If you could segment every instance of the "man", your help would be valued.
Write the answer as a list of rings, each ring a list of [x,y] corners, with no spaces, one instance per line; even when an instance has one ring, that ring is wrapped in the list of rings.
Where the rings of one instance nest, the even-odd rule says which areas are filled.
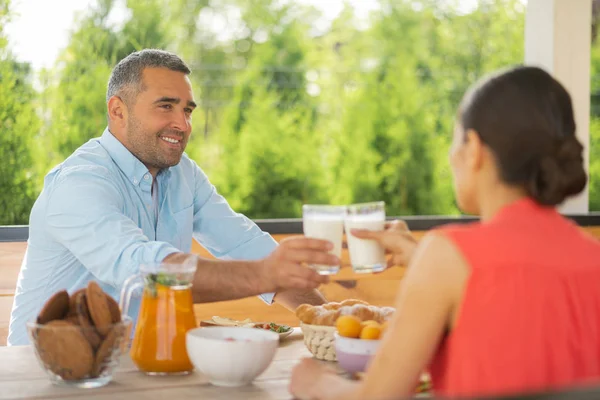
[[[331,244],[324,241],[296,238],[279,245],[245,216],[235,213],[218,193],[199,167],[183,153],[191,132],[191,117],[195,107],[189,76],[190,70],[178,56],[164,51],[144,50],[125,57],[112,71],[107,90],[108,126],[100,138],[92,139],[45,176],[44,188],[31,211],[28,246],[18,280],[8,336],[8,345],[27,344],[26,322],[33,320],[43,305],[52,294],[64,288],[71,292],[86,285],[91,280],[97,280],[105,291],[117,299],[125,280],[138,272],[140,264],[164,262],[180,263],[187,259],[193,237],[220,260],[198,259],[193,284],[194,301],[199,302],[221,301],[259,295],[269,304],[274,300],[291,309],[302,303],[322,304],[324,299],[315,288],[328,280],[301,264],[308,263],[337,265],[339,259],[327,253]],[[224,261],[234,259],[255,261]]]

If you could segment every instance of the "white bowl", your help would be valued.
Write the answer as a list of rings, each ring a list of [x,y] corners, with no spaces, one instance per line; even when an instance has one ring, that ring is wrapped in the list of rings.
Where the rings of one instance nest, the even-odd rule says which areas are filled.
[[[363,372],[365,371],[369,363],[379,347],[380,340],[369,340],[343,337],[336,332],[334,333],[337,359],[340,367],[350,373]]]
[[[205,374],[211,383],[216,386],[235,387],[248,384],[265,371],[273,359],[279,345],[279,335],[274,332],[253,328],[231,327],[204,327],[192,329],[186,333],[186,345],[189,358],[196,369]]]

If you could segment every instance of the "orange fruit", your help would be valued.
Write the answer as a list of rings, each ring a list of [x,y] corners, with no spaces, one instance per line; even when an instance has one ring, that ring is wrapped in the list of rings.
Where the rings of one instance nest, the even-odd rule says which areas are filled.
[[[363,328],[369,325],[372,325],[379,326],[379,323],[377,321],[371,320],[366,320],[368,321],[363,321],[361,325],[362,325]]]
[[[351,338],[359,338],[361,331],[361,321],[356,317],[352,315],[345,315],[339,317],[336,322],[336,327],[340,336]]]
[[[360,339],[373,340],[377,340],[380,338],[381,334],[382,331],[380,326],[376,325],[366,325],[362,330],[360,334]]]

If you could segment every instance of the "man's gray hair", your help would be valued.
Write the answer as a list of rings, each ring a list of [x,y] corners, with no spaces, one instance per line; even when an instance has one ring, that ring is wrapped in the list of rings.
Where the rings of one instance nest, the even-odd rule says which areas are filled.
[[[146,49],[132,53],[120,61],[114,68],[109,79],[106,97],[107,102],[113,96],[118,95],[128,105],[135,101],[136,96],[145,89],[143,85],[142,75],[144,68],[165,68],[174,71],[183,73],[187,75],[191,73],[191,70],[181,58],[174,54],[163,50],[151,49]]]

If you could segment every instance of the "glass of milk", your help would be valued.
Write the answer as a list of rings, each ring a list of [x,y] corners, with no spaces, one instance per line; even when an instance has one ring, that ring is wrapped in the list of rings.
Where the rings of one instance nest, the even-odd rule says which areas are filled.
[[[318,205],[303,205],[303,230],[306,237],[326,240],[331,242],[334,247],[329,253],[341,258],[344,224],[344,220],[346,213],[346,206]],[[340,270],[340,265],[330,266],[332,265],[309,265],[321,275],[330,275],[335,274]]]
[[[385,224],[385,202],[380,202],[364,203],[347,206],[347,213],[345,221],[346,234],[351,264],[355,273],[370,273],[383,271],[386,267],[385,249],[373,240],[359,239],[351,234],[351,229],[362,229],[378,231],[384,230]]]

